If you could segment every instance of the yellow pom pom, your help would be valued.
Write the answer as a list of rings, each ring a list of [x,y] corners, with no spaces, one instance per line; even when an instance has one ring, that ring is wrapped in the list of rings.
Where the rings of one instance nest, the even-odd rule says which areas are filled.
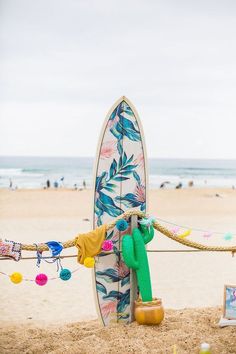
[[[10,280],[15,284],[16,284],[20,283],[23,279],[23,278],[22,274],[18,272],[15,272],[10,275]]]
[[[85,266],[89,268],[93,268],[95,264],[95,259],[92,257],[86,257],[84,261],[84,266]]]
[[[192,230],[188,229],[190,230],[185,231],[184,233],[179,235],[180,238],[184,238],[190,235]]]

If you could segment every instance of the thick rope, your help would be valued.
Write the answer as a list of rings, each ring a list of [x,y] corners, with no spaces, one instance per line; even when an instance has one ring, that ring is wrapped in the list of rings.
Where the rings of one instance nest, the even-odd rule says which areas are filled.
[[[140,218],[144,218],[145,217],[145,213],[135,209],[132,209],[127,211],[123,214],[114,219],[112,223],[106,225],[106,229],[107,231],[112,229],[115,227],[117,220],[124,219],[129,219],[132,215],[136,215],[140,217]],[[41,252],[50,250],[46,244],[42,243],[43,244],[39,244],[38,243],[37,248],[35,244],[22,244],[22,250],[29,251],[36,251],[37,249]],[[74,247],[76,242],[77,237],[72,240],[66,241],[67,242],[62,242],[63,248],[67,248]]]
[[[215,246],[209,246],[205,245],[189,240],[185,238],[181,238],[157,222],[154,222],[153,227],[158,231],[172,240],[189,247],[200,250],[207,251],[233,252],[232,254],[236,253],[236,245],[231,247]],[[135,215],[141,218],[147,217],[146,214],[136,209],[132,209],[127,211],[123,214],[114,219],[112,223],[106,225],[106,229],[107,231],[115,227],[117,220],[124,219],[128,219],[132,216]],[[36,245],[30,244],[22,244],[22,250],[31,251],[36,251]],[[76,238],[62,243],[64,248],[69,248],[75,246]],[[38,244],[38,251],[45,251],[50,250],[46,244]]]
[[[171,239],[188,247],[194,248],[199,250],[212,251],[219,251],[224,252],[228,251],[234,253],[236,252],[236,245],[231,247],[215,246],[209,246],[205,245],[192,241],[189,240],[185,238],[184,239],[177,236],[172,232],[163,226],[156,222],[153,225],[155,229],[164,235]]]

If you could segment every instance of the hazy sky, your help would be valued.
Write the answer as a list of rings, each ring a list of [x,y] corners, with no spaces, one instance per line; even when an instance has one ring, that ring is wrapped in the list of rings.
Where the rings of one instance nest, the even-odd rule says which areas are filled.
[[[236,0],[215,1],[135,0],[83,0],[0,0],[0,155],[94,156],[100,130],[109,107],[121,96],[125,95],[131,100],[137,109],[143,124],[149,157],[179,157],[236,158]]]

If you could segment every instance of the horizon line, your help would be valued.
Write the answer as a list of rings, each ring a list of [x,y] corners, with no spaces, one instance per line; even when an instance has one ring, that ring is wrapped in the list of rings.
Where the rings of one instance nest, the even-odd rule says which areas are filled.
[[[0,155],[0,159],[3,158],[53,158],[57,159],[62,158],[72,158],[70,159],[76,158],[84,158],[95,159],[95,156],[88,156],[82,155],[80,156],[64,155],[58,156],[60,155]],[[189,160],[187,159],[196,160],[225,160],[234,161],[236,160],[236,156],[235,158],[228,158],[204,157],[171,157],[155,156],[151,156],[146,159],[156,159],[175,160]]]

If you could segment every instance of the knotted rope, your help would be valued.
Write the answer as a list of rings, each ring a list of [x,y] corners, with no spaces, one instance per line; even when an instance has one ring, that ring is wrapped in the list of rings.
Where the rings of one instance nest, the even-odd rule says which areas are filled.
[[[163,226],[159,223],[155,221],[153,225],[156,230],[162,234],[175,241],[185,246],[200,250],[207,251],[228,252],[232,252],[232,254],[236,253],[236,245],[231,247],[217,246],[209,246],[198,243],[185,238],[181,238],[177,235]],[[106,225],[106,231],[113,229],[115,227],[117,220],[124,219],[129,219],[130,217],[135,215],[141,218],[147,217],[148,215],[136,209],[131,209],[114,219],[111,223]],[[37,249],[40,251],[45,251],[49,250],[48,246],[42,243],[37,245],[31,244],[22,244],[22,250],[31,251],[36,251]],[[77,237],[62,243],[64,248],[74,247]]]

